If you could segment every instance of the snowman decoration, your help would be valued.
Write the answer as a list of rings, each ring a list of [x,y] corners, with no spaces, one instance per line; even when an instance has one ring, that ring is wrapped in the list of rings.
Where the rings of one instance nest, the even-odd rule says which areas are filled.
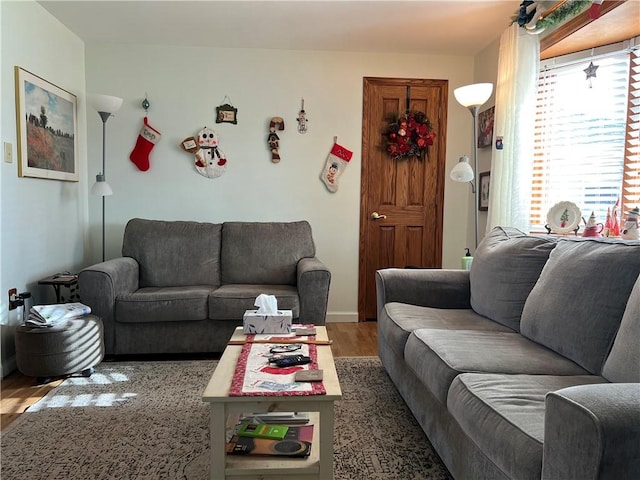
[[[219,138],[217,133],[206,126],[198,133],[197,137],[189,137],[181,142],[181,148],[185,151],[194,154],[195,158],[194,163],[197,172],[208,178],[216,178],[222,175],[226,170],[227,158],[219,146]]]
[[[640,236],[640,231],[638,221],[638,217],[640,213],[640,209],[636,206],[633,210],[629,211],[624,225],[620,233],[622,238],[628,240],[638,240]]]

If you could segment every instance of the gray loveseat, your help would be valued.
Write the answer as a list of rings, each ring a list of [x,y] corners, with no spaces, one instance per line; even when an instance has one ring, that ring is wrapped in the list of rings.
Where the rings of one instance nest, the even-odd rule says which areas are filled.
[[[388,269],[377,271],[379,357],[394,383],[453,476],[458,479],[552,479],[556,480],[615,479],[640,479],[640,242],[628,242],[526,235],[514,229],[496,228],[479,244],[470,272],[461,270],[414,270]]]
[[[292,310],[294,321],[324,326],[331,274],[326,266],[317,258],[310,225],[305,221],[283,223],[227,222],[223,224],[133,219],[126,224],[121,257],[94,265],[81,271],[78,280],[81,298],[104,323],[106,354],[136,354],[222,352],[235,327],[241,325],[245,310],[254,309],[255,298],[262,293],[276,295],[279,309]]]

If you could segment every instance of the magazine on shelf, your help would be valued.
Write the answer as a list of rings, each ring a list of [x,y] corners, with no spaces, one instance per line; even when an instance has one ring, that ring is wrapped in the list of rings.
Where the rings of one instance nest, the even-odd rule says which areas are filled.
[[[70,303],[47,305],[36,305],[30,308],[30,313],[27,319],[24,324],[28,326],[45,327],[49,327],[57,325],[71,319],[87,315],[91,312],[91,307],[78,302]]]
[[[227,445],[226,450],[228,454],[239,455],[281,456],[303,458],[309,456],[311,452],[313,433],[313,425],[289,426],[284,438],[280,440],[274,439],[256,438],[233,435]]]

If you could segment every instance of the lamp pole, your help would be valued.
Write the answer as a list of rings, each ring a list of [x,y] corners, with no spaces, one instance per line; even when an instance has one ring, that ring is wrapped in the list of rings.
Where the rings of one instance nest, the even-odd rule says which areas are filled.
[[[102,147],[102,169],[103,181],[105,181],[106,177],[106,123],[111,114],[107,112],[98,112],[103,122],[102,129],[103,142]],[[102,199],[102,261],[105,262],[105,206],[106,202],[103,194]]]
[[[476,204],[479,193],[478,188],[479,184],[478,177],[478,150],[476,134],[477,130],[477,122],[479,109],[490,97],[493,91],[493,84],[489,83],[479,83],[460,87],[454,90],[454,95],[459,104],[468,108],[473,118],[473,130],[472,134],[473,148],[473,158],[474,162],[473,167],[474,177],[473,175],[472,191],[474,195],[474,230],[475,246],[477,249],[478,243],[478,207]]]
[[[106,181],[105,177],[106,173],[106,123],[110,116],[119,110],[123,102],[122,98],[107,95],[95,94],[88,94],[88,101],[98,113],[102,121],[102,135],[103,139],[102,148],[102,170],[96,177],[96,183],[92,186],[90,194],[102,197],[102,260],[104,263],[106,256],[105,224],[106,212],[106,201],[105,196],[112,195],[113,191]]]
[[[479,191],[478,189],[479,185],[478,180],[479,176],[478,169],[478,150],[476,134],[477,130],[477,124],[479,105],[475,105],[468,107],[473,117],[473,132],[472,136],[474,145],[473,149],[474,153],[474,164],[473,168],[475,173],[472,186],[474,202],[474,215],[475,227],[474,231],[475,239],[475,247],[477,250],[478,244],[478,222],[479,224],[478,199]]]

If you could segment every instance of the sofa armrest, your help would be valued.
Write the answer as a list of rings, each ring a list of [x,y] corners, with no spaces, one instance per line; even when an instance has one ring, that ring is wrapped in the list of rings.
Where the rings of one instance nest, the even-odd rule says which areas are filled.
[[[640,384],[613,383],[576,386],[563,389],[547,394],[545,402],[545,425],[542,480],[561,479],[567,480],[640,478]]]
[[[78,284],[81,302],[91,307],[93,313],[101,318],[104,326],[105,350],[108,354],[114,352],[114,329],[113,325],[115,312],[115,302],[117,298],[135,291],[139,288],[139,264],[131,257],[120,257],[85,268],[78,274]]]
[[[392,302],[397,302],[427,307],[461,309],[470,308],[470,292],[469,271],[465,270],[443,269],[405,269],[389,268],[376,271],[377,311],[381,311],[385,304]]]
[[[316,257],[305,257],[300,260],[297,265],[297,285],[300,304],[299,323],[311,323],[317,325],[325,325],[326,320],[327,306],[331,276],[329,269]]]

